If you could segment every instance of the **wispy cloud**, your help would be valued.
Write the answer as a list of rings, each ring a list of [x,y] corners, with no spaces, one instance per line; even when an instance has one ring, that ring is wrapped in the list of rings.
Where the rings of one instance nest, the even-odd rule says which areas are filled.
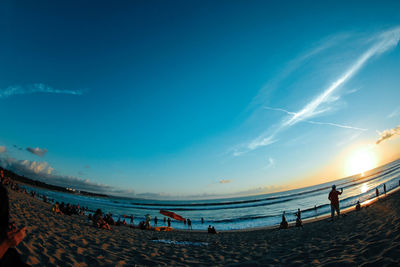
[[[230,180],[226,179],[222,179],[218,182],[221,184],[227,184],[233,182]]]
[[[391,118],[396,117],[400,115],[400,107],[397,107],[393,112],[388,115],[388,118]]]
[[[29,147],[25,149],[27,150],[27,151],[38,156],[43,156],[49,151],[46,149],[42,149],[38,147],[34,148]]]
[[[64,90],[56,89],[48,85],[41,83],[37,83],[29,85],[23,86],[20,85],[10,86],[4,89],[0,89],[0,98],[6,98],[15,95],[29,94],[38,93],[44,93],[61,94],[80,95],[84,94],[82,90]]]
[[[240,149],[234,150],[234,155],[239,155],[276,142],[278,134],[300,122],[305,121],[314,124],[329,125],[338,127],[364,131],[366,129],[340,124],[328,122],[318,122],[309,120],[317,115],[325,113],[331,109],[330,104],[340,99],[340,95],[337,94],[338,89],[353,77],[372,57],[377,56],[397,46],[400,39],[400,27],[396,27],[373,36],[368,42],[373,44],[353,62],[350,65],[332,84],[323,90],[320,94],[315,97],[301,109],[296,112],[292,112],[279,108],[268,108],[268,109],[280,111],[287,113],[289,116],[282,121],[277,127],[268,130],[263,134],[254,139]]]
[[[267,96],[278,88],[280,83],[289,76],[311,58],[338,44],[343,42],[351,36],[347,33],[343,33],[327,37],[319,42],[314,44],[309,50],[295,58],[286,64],[284,68],[264,86],[254,98],[250,104],[248,109],[257,105],[264,104],[266,103]]]
[[[0,146],[0,153],[2,153],[6,152],[6,147],[4,146]]]
[[[397,135],[400,135],[400,125],[396,127],[396,128],[384,130],[385,131],[381,132],[378,131],[379,136],[380,136],[378,140],[377,139],[376,144],[380,144],[380,143]]]
[[[273,167],[275,164],[275,160],[271,157],[268,158],[268,163],[266,167],[267,168]]]

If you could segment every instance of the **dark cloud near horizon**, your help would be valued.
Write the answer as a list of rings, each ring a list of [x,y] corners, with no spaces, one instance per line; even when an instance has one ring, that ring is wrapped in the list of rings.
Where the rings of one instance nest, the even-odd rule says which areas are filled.
[[[380,136],[378,140],[377,139],[376,144],[380,144],[380,143],[397,135],[400,135],[400,125],[396,127],[396,128],[384,130],[383,132],[378,132],[378,133]]]
[[[23,148],[18,146],[14,144],[13,147],[17,149],[23,151],[21,150],[25,150]]]
[[[48,151],[47,149],[42,149],[38,147],[35,148],[27,147],[26,150],[31,153],[41,157],[45,155]]]

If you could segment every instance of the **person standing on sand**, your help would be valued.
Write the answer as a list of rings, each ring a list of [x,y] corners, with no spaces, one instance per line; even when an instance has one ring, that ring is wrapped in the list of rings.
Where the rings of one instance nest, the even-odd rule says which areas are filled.
[[[376,197],[379,197],[379,191],[377,187],[376,190]]]
[[[335,185],[332,185],[332,189],[329,194],[328,199],[330,200],[331,204],[331,219],[333,222],[335,213],[336,210],[337,215],[340,216],[339,197],[337,197],[343,193],[343,189],[342,187],[341,192],[337,191]]]
[[[168,225],[169,228],[171,225],[171,219],[169,218],[167,219]]]
[[[301,211],[299,208],[296,214],[295,212],[296,220],[296,227],[303,227],[302,221],[301,218]]]
[[[383,185],[384,193],[386,196],[386,184]]]

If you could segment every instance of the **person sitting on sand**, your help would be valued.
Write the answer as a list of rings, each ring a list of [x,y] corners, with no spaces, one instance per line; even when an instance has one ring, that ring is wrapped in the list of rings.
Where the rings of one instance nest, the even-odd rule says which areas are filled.
[[[59,207],[59,203],[57,202],[53,205],[52,209],[53,213],[58,214],[62,214],[62,213]]]
[[[361,206],[359,201],[357,201],[356,208],[355,206],[356,211],[360,211],[361,210]]]
[[[296,225],[294,226],[299,227],[303,227],[302,221],[301,218],[301,211],[299,208],[296,214],[295,212],[296,218]]]
[[[138,226],[140,228],[138,229],[145,230],[146,229],[145,224],[145,222],[143,221],[141,221]]]
[[[336,210],[338,216],[340,216],[339,198],[339,194],[340,196],[343,192],[343,188],[342,187],[341,192],[337,191],[335,185],[332,185],[332,189],[329,194],[328,199],[330,200],[331,204],[331,220],[334,220],[334,215]]]
[[[212,226],[210,224],[208,228],[208,233],[211,234],[217,234],[217,233],[214,227],[210,227]]]
[[[7,189],[0,184],[0,266],[29,266],[22,261],[15,247],[25,238],[26,234],[26,228],[19,229],[19,230],[14,227],[10,228],[9,215],[9,200],[8,196]]]
[[[280,227],[278,228],[283,229],[288,229],[289,227],[287,220],[286,222],[285,212],[283,212],[282,217],[282,222],[281,220]]]

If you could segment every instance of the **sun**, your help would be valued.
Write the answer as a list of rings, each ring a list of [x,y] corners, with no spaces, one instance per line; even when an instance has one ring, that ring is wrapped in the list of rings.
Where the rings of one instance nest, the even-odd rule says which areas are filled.
[[[349,158],[347,165],[347,174],[350,175],[361,174],[359,175],[364,176],[364,172],[374,168],[375,166],[376,168],[377,161],[374,153],[369,149],[360,149],[351,154]]]

